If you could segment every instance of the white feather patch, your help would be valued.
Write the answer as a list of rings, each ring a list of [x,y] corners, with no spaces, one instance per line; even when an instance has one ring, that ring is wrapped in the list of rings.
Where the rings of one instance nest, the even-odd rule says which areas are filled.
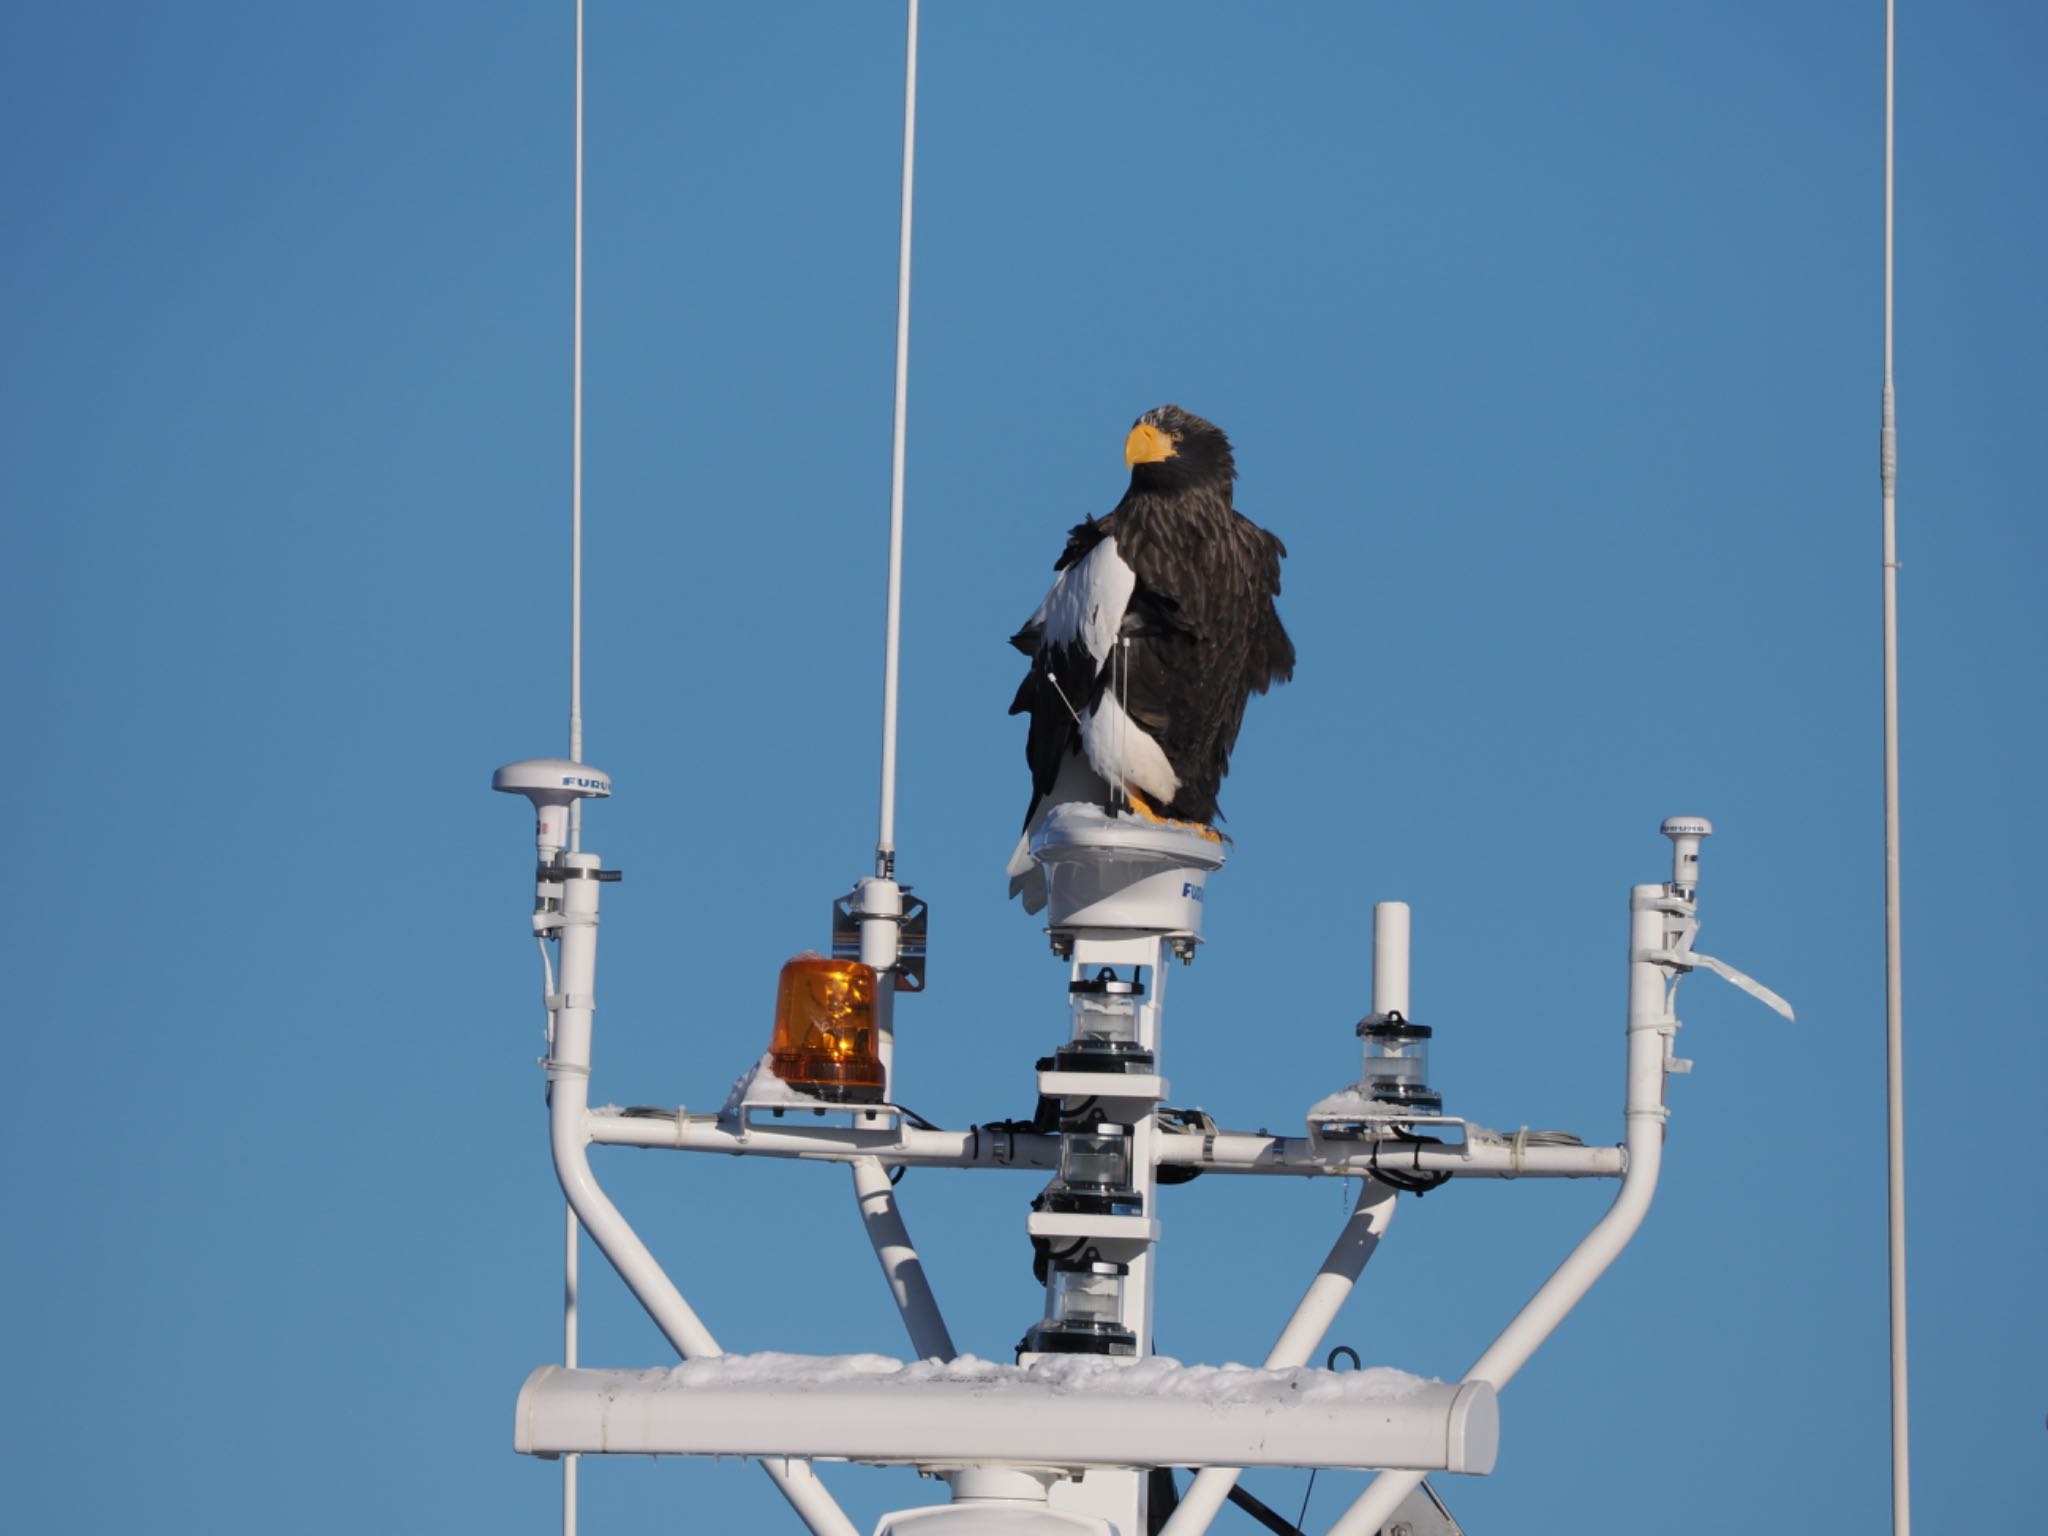
[[[1136,574],[1117,552],[1115,537],[1105,537],[1079,562],[1060,573],[1032,621],[1042,626],[1045,643],[1061,647],[1079,638],[1099,668],[1107,659],[1120,632],[1124,616],[1136,584]],[[1077,680],[1062,679],[1062,685],[1072,695]]]
[[[1133,787],[1162,805],[1175,799],[1181,782],[1160,745],[1128,716],[1111,691],[1106,691],[1095,708],[1081,716],[1080,731],[1084,752],[1092,768],[1108,782]]]

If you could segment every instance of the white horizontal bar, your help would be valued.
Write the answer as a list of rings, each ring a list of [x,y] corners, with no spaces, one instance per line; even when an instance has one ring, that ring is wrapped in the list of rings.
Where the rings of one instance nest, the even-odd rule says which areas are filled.
[[[1057,1168],[1058,1149],[1056,1137],[978,1127],[960,1131],[926,1130],[909,1127],[870,1130],[824,1125],[750,1126],[743,1132],[714,1115],[628,1115],[594,1112],[589,1119],[589,1139],[600,1144],[847,1162],[872,1155],[891,1165],[962,1167],[1014,1167],[1044,1171]]]
[[[1395,1373],[1188,1368],[1155,1361],[1119,1367],[1075,1356],[1023,1369],[962,1362],[982,1379],[948,1379],[940,1367],[845,1379],[826,1373],[765,1380],[752,1369],[762,1357],[727,1356],[670,1370],[574,1370],[549,1364],[534,1371],[519,1393],[514,1449],[543,1457],[573,1453],[819,1458],[882,1464],[950,1465],[1015,1464],[1070,1469],[1209,1465],[1403,1469],[1483,1473],[1492,1471],[1498,1446],[1497,1401],[1491,1384],[1424,1382]]]
[[[1467,1148],[1398,1138],[1362,1145],[1357,1153],[1336,1162],[1316,1155],[1306,1137],[1279,1137],[1261,1134],[1218,1132],[1213,1135],[1167,1134],[1158,1138],[1160,1166],[1190,1166],[1217,1173],[1370,1176],[1375,1164],[1400,1174],[1447,1173],[1463,1177],[1501,1178],[1618,1177],[1626,1170],[1626,1156],[1621,1147],[1524,1144],[1518,1150],[1513,1139],[1474,1141]]]
[[[835,1161],[875,1156],[886,1164],[964,1168],[1013,1168],[1052,1172],[1058,1165],[1057,1137],[981,1126],[964,1130],[862,1130],[831,1126],[751,1127],[741,1134],[713,1115],[628,1116],[593,1112],[589,1121],[589,1139],[599,1144]],[[1400,1173],[1448,1173],[1465,1177],[1499,1178],[1620,1177],[1627,1160],[1620,1147],[1529,1144],[1516,1151],[1512,1140],[1476,1142],[1468,1149],[1393,1138],[1378,1144],[1378,1164]],[[1369,1177],[1374,1159],[1369,1149],[1337,1162],[1315,1156],[1307,1138],[1223,1132],[1212,1135],[1167,1132],[1157,1137],[1159,1165],[1193,1167],[1217,1174]]]

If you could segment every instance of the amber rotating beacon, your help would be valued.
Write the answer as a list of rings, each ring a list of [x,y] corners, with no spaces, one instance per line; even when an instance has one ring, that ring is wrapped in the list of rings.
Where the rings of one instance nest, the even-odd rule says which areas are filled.
[[[770,1054],[774,1074],[790,1087],[815,1098],[835,1103],[878,1103],[885,1097],[885,1072],[877,1047],[874,1014],[877,975],[873,968],[859,961],[811,954],[791,959],[781,968]]]

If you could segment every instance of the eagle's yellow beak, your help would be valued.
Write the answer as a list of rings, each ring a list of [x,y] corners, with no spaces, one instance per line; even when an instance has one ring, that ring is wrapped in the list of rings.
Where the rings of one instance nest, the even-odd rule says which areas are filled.
[[[1124,455],[1128,467],[1141,463],[1159,462],[1173,456],[1176,450],[1176,438],[1148,423],[1141,422],[1132,429],[1126,440]]]

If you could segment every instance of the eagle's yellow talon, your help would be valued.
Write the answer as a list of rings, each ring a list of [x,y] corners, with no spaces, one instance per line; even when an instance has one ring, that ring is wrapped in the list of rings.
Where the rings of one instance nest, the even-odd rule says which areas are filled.
[[[1220,845],[1223,840],[1221,834],[1212,827],[1202,823],[1171,818],[1160,814],[1136,791],[1125,785],[1123,792],[1129,808],[1142,819],[1158,824],[1182,828],[1194,831],[1206,839]]]
[[[1156,812],[1140,794],[1129,786],[1125,786],[1123,792],[1129,808],[1141,818],[1156,824],[1165,824],[1167,819]]]

